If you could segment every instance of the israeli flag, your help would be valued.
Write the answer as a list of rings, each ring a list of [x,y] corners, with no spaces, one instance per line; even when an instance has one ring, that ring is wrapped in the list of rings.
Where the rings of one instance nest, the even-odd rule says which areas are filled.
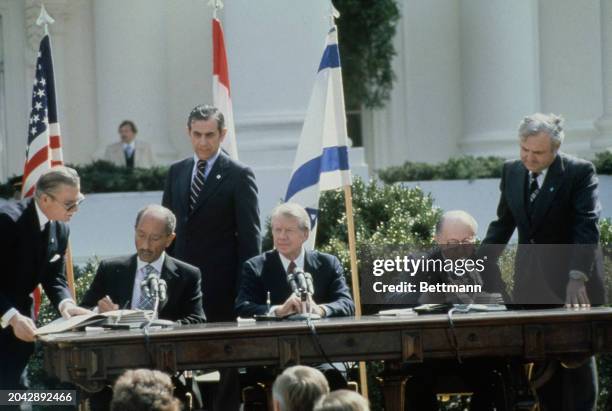
[[[348,157],[348,142],[342,79],[337,34],[335,25],[327,35],[326,46],[318,70],[303,126],[291,176],[285,197],[285,202],[295,202],[305,207],[311,219],[311,231],[309,239],[305,245],[306,249],[313,249],[316,235],[320,192],[339,188],[351,184],[351,178]]]

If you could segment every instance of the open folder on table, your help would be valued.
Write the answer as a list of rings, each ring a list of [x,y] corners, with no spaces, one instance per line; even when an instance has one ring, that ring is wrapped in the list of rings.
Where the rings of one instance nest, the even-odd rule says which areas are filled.
[[[81,330],[89,326],[99,326],[120,324],[125,325],[129,328],[136,328],[153,316],[153,311],[133,310],[127,310],[117,310],[100,313],[93,313],[84,315],[74,316],[68,319],[59,318],[36,330],[36,335],[42,335],[70,331]]]

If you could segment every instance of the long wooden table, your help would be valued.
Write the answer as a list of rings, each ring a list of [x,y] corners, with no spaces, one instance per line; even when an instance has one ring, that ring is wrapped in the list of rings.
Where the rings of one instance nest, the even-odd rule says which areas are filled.
[[[333,361],[383,360],[390,366],[407,363],[420,363],[432,359],[456,361],[458,354],[461,358],[494,357],[518,358],[527,361],[555,358],[564,359],[612,351],[612,308],[599,307],[585,310],[554,309],[487,313],[453,314],[453,331],[445,314],[398,317],[369,316],[325,319],[315,322],[318,338],[327,356]],[[73,383],[88,391],[96,391],[127,369],[146,367],[170,372],[211,368],[271,365],[283,367],[295,364],[321,363],[325,361],[305,322],[259,322],[255,323],[217,323],[152,330],[146,338],[141,330],[125,331],[108,331],[91,335],[83,332],[71,332],[40,337],[45,350],[45,370],[63,381]],[[405,378],[388,374],[384,387],[386,410],[403,410],[403,389]]]

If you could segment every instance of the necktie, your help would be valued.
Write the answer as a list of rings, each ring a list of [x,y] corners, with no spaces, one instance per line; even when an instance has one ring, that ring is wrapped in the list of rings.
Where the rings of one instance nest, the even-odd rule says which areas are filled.
[[[154,296],[148,296],[141,290],[141,294],[137,306],[138,309],[143,310],[154,310],[154,304],[155,300]],[[157,270],[151,265],[147,265],[142,268],[143,276],[143,281],[147,279],[150,274],[153,273],[157,274]]]
[[[201,192],[204,184],[205,175],[206,161],[200,159],[197,164],[197,171],[194,177],[191,185],[190,202],[190,211],[193,211],[198,200],[200,192]]]
[[[539,175],[539,173],[530,173],[530,177],[529,198],[529,202],[530,204],[534,202],[540,190],[537,179]]]
[[[296,266],[295,262],[293,261],[291,261],[288,266],[287,270],[287,274],[290,274],[295,272]]]

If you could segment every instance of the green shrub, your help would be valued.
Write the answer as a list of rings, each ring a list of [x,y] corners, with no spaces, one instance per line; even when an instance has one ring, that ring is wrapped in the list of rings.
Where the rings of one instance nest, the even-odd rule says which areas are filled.
[[[593,162],[598,174],[603,175],[612,175],[612,151],[604,151],[606,152],[597,153]]]
[[[464,156],[462,157],[452,158],[445,162],[436,164],[431,164],[419,162],[407,162],[400,166],[391,167],[377,172],[380,179],[387,183],[393,183],[403,181],[453,180],[462,179],[466,179],[471,180],[481,178],[497,178],[501,177],[502,166],[504,161],[504,158],[491,156],[487,157],[480,157]]]

